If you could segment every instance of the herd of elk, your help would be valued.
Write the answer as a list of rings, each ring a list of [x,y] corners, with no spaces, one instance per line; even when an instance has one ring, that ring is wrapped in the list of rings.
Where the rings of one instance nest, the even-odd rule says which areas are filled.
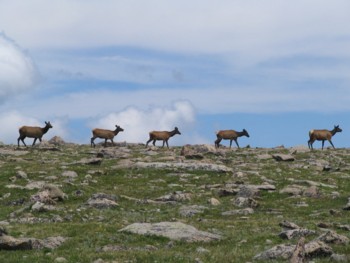
[[[47,123],[45,120],[45,127],[23,126],[19,128],[19,136],[17,140],[18,148],[20,145],[20,140],[26,146],[27,146],[24,141],[26,137],[30,138],[34,138],[32,146],[34,146],[37,139],[41,142],[44,134],[48,132],[49,128],[53,128],[49,120]],[[336,124],[332,130],[328,130],[324,129],[320,130],[314,129],[309,131],[309,136],[308,145],[309,149],[313,150],[313,144],[316,140],[318,141],[322,141],[322,151],[324,147],[324,143],[327,139],[331,145],[335,149],[331,139],[337,133],[343,130]],[[216,136],[217,138],[214,143],[216,148],[220,148],[220,142],[223,140],[230,140],[230,144],[229,148],[233,147],[232,146],[232,141],[234,141],[239,149],[238,138],[243,136],[250,137],[246,129],[243,129],[241,132],[233,130],[221,130],[216,132]],[[92,130],[93,138],[92,136],[90,141],[92,147],[96,146],[94,142],[95,138],[100,138],[105,140],[104,145],[106,148],[107,144],[107,140],[111,140],[113,146],[114,144],[113,138],[120,132],[124,132],[124,129],[117,125],[115,125],[116,129],[115,130],[111,130],[96,128]],[[146,143],[146,148],[151,141],[155,147],[156,140],[164,141],[162,147],[166,144],[167,148],[169,148],[168,141],[170,138],[177,134],[181,135],[180,130],[176,127],[171,131],[153,131],[149,132],[149,139]]]

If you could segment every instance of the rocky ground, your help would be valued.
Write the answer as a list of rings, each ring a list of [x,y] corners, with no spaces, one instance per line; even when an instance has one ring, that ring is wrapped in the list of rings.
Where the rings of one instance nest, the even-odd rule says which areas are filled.
[[[56,137],[35,147],[19,148],[12,145],[0,145],[0,262],[263,262],[350,262],[349,236],[350,232],[350,149],[330,149],[309,151],[306,147],[246,148],[240,149],[223,147],[218,150],[212,145],[188,145],[169,149],[138,144],[119,143],[115,146],[91,148],[87,145],[68,144]]]

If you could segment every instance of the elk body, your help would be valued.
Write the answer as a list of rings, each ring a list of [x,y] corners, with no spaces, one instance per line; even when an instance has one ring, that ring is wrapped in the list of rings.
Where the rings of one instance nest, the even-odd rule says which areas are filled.
[[[217,139],[216,141],[215,139],[215,147],[219,148],[220,143],[222,139],[226,140],[230,140],[230,149],[232,145],[232,141],[236,141],[235,142],[238,148],[240,148],[237,140],[239,136],[240,137],[243,136],[250,137],[248,133],[244,128],[242,132],[240,132],[233,130],[221,130],[216,133]]]
[[[27,146],[24,141],[25,137],[34,138],[34,140],[32,146],[34,146],[37,139],[39,139],[40,143],[42,141],[42,137],[50,128],[54,128],[53,127],[50,122],[47,122],[45,121],[46,126],[42,128],[41,127],[23,126],[19,129],[19,133],[20,135],[18,138],[18,148],[20,145],[20,140],[26,146]]]
[[[342,129],[341,129],[338,124],[336,127],[335,125],[333,130],[325,130],[327,129],[319,130],[310,130],[309,135],[308,147],[312,150],[313,150],[313,145],[314,141],[319,140],[317,141],[322,141],[322,151],[324,147],[324,143],[327,139],[332,146],[334,150],[335,148],[331,140],[334,135],[338,132],[342,132]]]
[[[165,142],[168,148],[169,148],[168,142],[169,138],[177,134],[182,135],[176,126],[173,131],[153,131],[149,133],[149,139],[146,144],[146,148],[148,146],[149,142],[153,141],[153,145],[155,146],[155,142],[158,140],[162,140],[163,142],[163,146],[161,147],[164,147]]]
[[[105,148],[107,145],[107,141],[108,139],[111,140],[111,141],[114,146],[114,143],[113,138],[120,132],[124,131],[124,129],[117,125],[116,126],[115,124],[116,128],[113,132],[113,130],[109,130],[96,128],[92,130],[93,137],[91,139],[91,147],[96,146],[94,142],[94,141],[96,138],[100,138],[105,139]]]

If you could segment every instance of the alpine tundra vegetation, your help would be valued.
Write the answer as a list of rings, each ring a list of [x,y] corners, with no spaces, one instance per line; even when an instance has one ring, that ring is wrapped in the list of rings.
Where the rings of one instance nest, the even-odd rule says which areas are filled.
[[[306,260],[317,262],[349,261],[350,251],[349,241],[350,233],[350,149],[327,149],[323,151],[312,151],[305,146],[268,148],[232,148],[223,146],[218,149],[213,145],[186,145],[182,147],[158,148],[145,148],[145,144],[116,143],[115,147],[91,148],[89,144],[79,145],[65,142],[56,138],[28,148],[19,148],[12,145],[0,145],[0,262],[186,262],[285,262],[300,255]]]

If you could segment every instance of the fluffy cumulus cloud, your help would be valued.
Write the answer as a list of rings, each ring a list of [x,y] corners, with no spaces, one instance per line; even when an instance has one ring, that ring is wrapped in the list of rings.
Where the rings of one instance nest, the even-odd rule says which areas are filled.
[[[26,90],[33,88],[38,80],[38,72],[31,58],[13,41],[7,37],[3,34],[0,34],[0,101],[3,101],[9,97],[15,94],[20,93]]]
[[[189,131],[194,124],[195,120],[195,109],[188,101],[179,101],[174,103],[171,107],[153,107],[147,110],[142,110],[135,107],[129,107],[122,111],[114,113],[111,113],[90,123],[90,127],[92,128],[96,127],[108,129],[114,129],[115,125],[121,126],[125,131],[118,135],[118,140],[133,142],[146,142],[148,139],[148,133],[153,130],[165,130],[169,131],[176,127],[181,131],[179,132]],[[173,145],[182,142],[181,136],[173,139]]]

